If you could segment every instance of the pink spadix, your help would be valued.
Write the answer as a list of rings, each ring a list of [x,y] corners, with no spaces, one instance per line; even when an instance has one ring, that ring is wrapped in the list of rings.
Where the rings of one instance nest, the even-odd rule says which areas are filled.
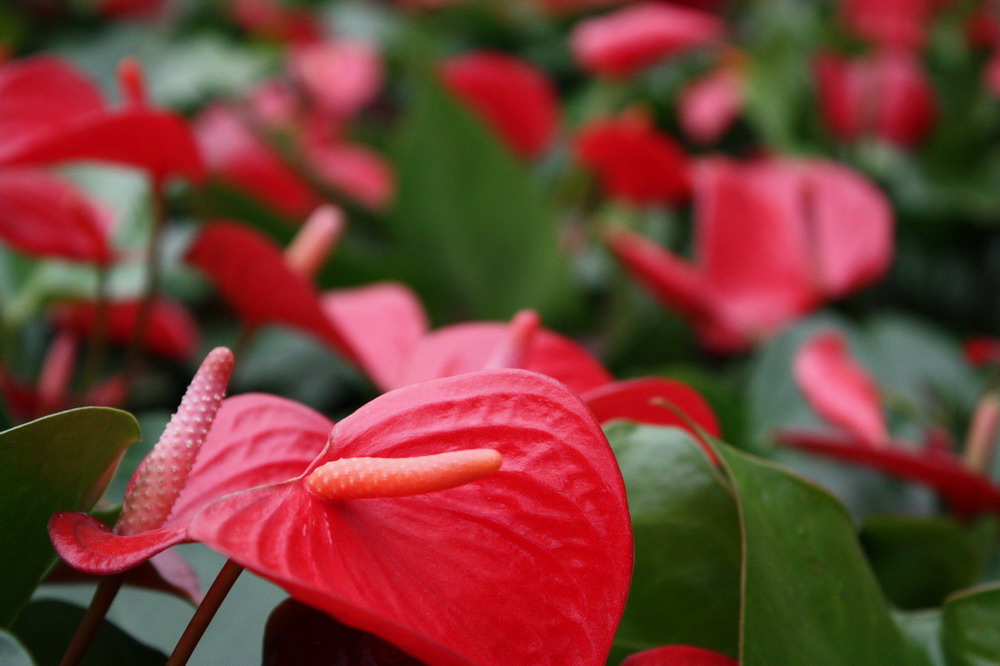
[[[502,463],[502,455],[494,449],[474,449],[406,458],[386,458],[368,457],[346,458],[329,462],[316,469],[304,481],[309,490],[326,499],[335,500],[401,497],[449,489],[481,479],[497,471]]]

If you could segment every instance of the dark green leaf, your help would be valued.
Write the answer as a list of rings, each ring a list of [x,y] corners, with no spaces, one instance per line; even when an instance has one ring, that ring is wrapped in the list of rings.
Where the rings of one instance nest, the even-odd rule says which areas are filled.
[[[38,666],[54,666],[58,664],[85,612],[84,608],[66,602],[54,600],[37,600],[27,605],[14,626],[14,630],[34,656]],[[110,622],[104,620],[82,661],[82,666],[160,666],[166,661],[166,655],[140,642]]]
[[[443,91],[427,71],[411,77],[413,97],[396,135],[394,155],[398,183],[397,198],[390,222],[403,268],[436,319],[475,318],[506,319],[522,308],[535,308],[546,314],[560,311],[571,294],[568,265],[560,247],[558,229],[526,167],[515,159],[480,121]]]
[[[619,657],[631,652],[671,643],[696,645],[735,655],[738,641],[741,541],[739,522],[735,500],[698,444],[678,428],[643,426],[623,422],[610,425],[607,430],[625,479],[632,518],[636,554],[632,591],[615,641]]]
[[[744,537],[741,663],[747,666],[875,664],[905,664],[906,646],[855,537],[852,521],[843,506],[825,491],[775,465],[723,445],[718,447],[737,492]]]
[[[894,613],[894,618],[905,639],[910,656],[906,663],[916,666],[947,666],[941,643],[941,629],[942,615],[940,609],[911,613]]]
[[[943,610],[943,641],[949,666],[991,666],[1000,663],[1000,586],[995,585],[973,589],[956,595],[949,599]]]
[[[0,433],[0,590],[0,626],[9,626],[55,558],[47,533],[47,522],[53,513],[60,510],[88,511],[101,495],[111,478],[116,463],[126,447],[139,439],[139,428],[134,418],[126,412],[107,408],[89,407],[58,413]]]

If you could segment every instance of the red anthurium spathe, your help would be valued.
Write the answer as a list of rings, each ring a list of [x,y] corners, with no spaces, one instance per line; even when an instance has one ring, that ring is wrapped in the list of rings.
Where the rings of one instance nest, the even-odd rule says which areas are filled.
[[[622,662],[621,666],[738,666],[737,660],[731,657],[699,647],[680,645],[673,645],[648,650],[631,655]]]
[[[870,446],[885,446],[889,439],[878,388],[864,369],[855,363],[851,357],[844,337],[837,332],[829,331],[814,336],[801,347],[795,358],[794,367],[796,382],[810,402],[827,421],[840,427]]]
[[[728,64],[719,67],[702,78],[695,81],[684,89],[678,102],[679,123],[685,135],[691,140],[701,144],[710,144],[719,140],[740,114],[744,101],[742,74],[738,66]]]
[[[816,74],[820,104],[825,122],[837,137],[844,140],[855,140],[868,136],[876,136],[894,144],[905,147],[919,142],[932,127],[936,113],[934,95],[918,56],[906,50],[885,48],[863,58],[848,59],[829,53],[820,56],[816,64]]]
[[[196,514],[189,535],[281,586],[298,599],[355,628],[375,634],[422,661],[437,664],[561,663],[604,664],[629,586],[632,545],[624,487],[610,447],[588,408],[566,386],[538,374],[517,370],[497,370],[467,374],[403,388],[381,396],[334,426],[326,449],[296,479],[226,496]],[[442,476],[448,476],[450,488],[435,491]],[[342,487],[349,487],[355,499],[347,499]]]
[[[617,117],[595,120],[581,128],[575,140],[575,157],[583,164],[596,172],[604,191],[611,196],[636,205],[675,204],[686,200],[690,194],[691,180],[689,160],[677,142],[667,134],[656,129],[642,113],[630,112]]]
[[[842,16],[845,24],[854,34],[878,45],[900,47],[912,50],[921,48],[927,40],[927,29],[933,14],[934,6],[933,0],[842,0]]]
[[[837,432],[781,431],[776,434],[779,443],[846,462],[875,468],[891,475],[930,486],[961,516],[974,516],[984,512],[1000,512],[1000,488],[989,479],[956,457],[947,446],[941,446],[932,430],[924,446],[890,440],[874,380],[848,356],[845,340],[836,332],[821,332],[806,342],[800,349],[795,360],[795,378],[804,395],[818,413],[839,428]],[[996,400],[984,401],[989,442],[995,437],[997,413]]]
[[[737,351],[775,333],[825,300],[843,296],[879,278],[888,267],[892,252],[892,214],[885,196],[865,178],[843,166],[821,160],[797,161],[762,160],[743,164],[717,157],[701,164],[695,176],[695,260],[691,264],[632,232],[613,231],[608,238],[609,246],[630,273],[667,307],[694,321],[706,345],[720,351]]]
[[[1000,339],[987,336],[977,336],[966,341],[964,345],[964,352],[966,360],[972,365],[976,366],[995,365],[1000,365]]]
[[[141,168],[160,178],[178,175],[197,180],[203,176],[203,167],[193,136],[183,119],[175,114],[150,108],[143,98],[141,75],[135,63],[125,62],[122,68],[122,83],[129,101],[124,108],[117,110],[107,107],[95,86],[69,65],[52,56],[38,56],[10,62],[0,67],[0,97],[5,101],[0,117],[0,165],[39,165],[81,160],[107,162]]]
[[[109,217],[77,188],[68,182],[35,169],[21,168],[0,169],[0,241],[18,251],[31,256],[46,256],[107,266],[113,259],[113,253],[108,240]]]
[[[723,37],[724,25],[720,18],[699,10],[668,4],[645,2],[620,9],[606,15],[582,21],[574,29],[570,38],[573,55],[582,68],[594,74],[619,77],[629,76],[644,67],[686,50],[716,42]]]
[[[525,61],[500,52],[477,51],[450,58],[442,64],[441,71],[445,85],[455,95],[474,110],[519,156],[531,159],[543,153],[551,144],[559,124],[559,105],[555,89],[541,69]]]
[[[87,514],[60,511],[50,519],[49,534],[55,548],[64,561],[77,570],[93,574],[119,573],[130,569],[169,547],[186,540],[186,523],[176,515],[175,506],[188,481],[188,477],[222,400],[233,366],[232,352],[224,348],[217,348],[208,355],[193,379],[177,411],[168,424],[160,440],[143,461],[130,481],[122,510],[113,530]]]
[[[309,97],[318,112],[331,117],[343,119],[355,114],[376,96],[381,86],[383,77],[381,61],[377,49],[368,43],[355,40],[341,39],[333,41],[296,46],[289,53],[289,69],[293,78]]]

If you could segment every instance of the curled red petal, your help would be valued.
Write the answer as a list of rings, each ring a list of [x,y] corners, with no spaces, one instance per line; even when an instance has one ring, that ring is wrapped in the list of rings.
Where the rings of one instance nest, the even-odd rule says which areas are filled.
[[[952,458],[939,452],[933,455],[921,454],[907,449],[908,444],[898,443],[876,449],[846,435],[791,431],[776,433],[778,443],[852,464],[873,468],[895,477],[924,484],[934,489],[951,507],[960,516],[970,518],[985,513],[1000,513],[1000,489],[989,479],[981,474],[969,471]]]
[[[277,483],[301,476],[325,446],[333,423],[322,415],[300,404],[279,397],[261,394],[245,394],[224,400],[204,442],[184,488],[177,498],[166,525],[185,524],[204,506],[224,495],[267,484]]]
[[[869,446],[883,446],[889,439],[878,387],[866,371],[851,358],[845,339],[837,332],[829,331],[814,335],[797,352],[794,362],[794,374],[798,386],[814,409],[828,422],[842,428]]]
[[[585,393],[582,397],[602,424],[615,419],[624,419],[640,423],[679,427],[686,430],[701,443],[712,459],[716,460],[714,452],[707,444],[698,428],[715,437],[721,436],[718,421],[709,404],[693,389],[677,381],[653,377],[614,382]]]
[[[288,267],[280,249],[265,236],[247,227],[231,222],[215,222],[205,226],[193,243],[186,256],[187,261],[200,269],[209,277],[224,299],[249,326],[254,327],[266,324],[280,324],[292,327],[315,337],[353,360],[350,346],[340,333],[335,330],[321,309],[318,293],[308,281]]]
[[[667,134],[658,130],[646,119],[637,114],[626,114],[620,117],[601,119],[589,123],[581,129],[575,140],[575,153],[579,161],[596,172],[604,191],[609,195],[637,205],[662,204],[675,204],[685,201],[690,196],[691,184],[689,160],[677,142]]]
[[[190,528],[192,536],[280,585],[297,598],[358,629],[375,634],[424,662],[439,664],[495,663],[499,654],[506,663],[600,664],[605,661],[628,588],[632,557],[632,543],[623,483],[609,446],[588,408],[562,384],[532,372],[502,370],[472,373],[404,388],[381,396],[335,426],[328,449],[313,463],[313,468],[336,458],[365,456],[404,457],[475,448],[495,448],[503,457],[503,468],[484,479],[439,493],[400,498],[329,501],[319,499],[300,480],[226,496],[197,515]]]
[[[630,656],[622,662],[621,666],[738,666],[737,660],[731,657],[699,647],[679,645],[656,648],[637,653]]]
[[[724,26],[720,18],[699,10],[672,5],[646,2],[621,9],[606,15],[582,21],[574,29],[570,38],[570,44],[575,58],[582,68],[592,73],[614,76],[628,76],[641,68],[678,53],[717,41],[723,36]]]
[[[17,251],[33,256],[46,256],[105,265],[114,259],[108,240],[108,221],[96,205],[77,188],[68,182],[33,169],[13,168],[0,170],[0,240]]]
[[[49,535],[55,549],[61,558],[74,568],[85,573],[102,575],[120,573],[136,566],[172,546],[187,540],[185,525],[173,525],[128,536],[119,536],[97,519],[86,514],[71,512],[59,512],[54,514],[49,523]]]
[[[418,343],[430,326],[418,297],[405,285],[394,283],[381,283],[362,287],[325,292],[320,299],[323,311],[351,348],[353,357],[378,387],[384,391],[403,385],[399,376]]]
[[[152,353],[169,358],[184,360],[190,359],[199,345],[199,337],[196,323],[186,309],[178,303],[165,298],[160,297],[153,300],[150,307],[144,344],[145,348]],[[106,335],[113,344],[126,345],[133,339],[139,319],[140,304],[138,300],[112,302],[108,306],[106,328]],[[64,303],[54,310],[53,317],[59,327],[85,337],[89,335],[98,318],[97,305],[89,302]]]
[[[546,150],[553,141],[559,122],[559,106],[556,92],[543,70],[525,61],[500,52],[476,51],[448,59],[442,64],[441,71],[444,82],[449,90],[481,116],[486,123],[522,158],[534,158]]]
[[[507,324],[478,322],[448,326],[423,337],[414,348],[404,370],[399,376],[397,387],[484,369],[496,357],[496,352],[509,343],[509,328]],[[540,329],[533,335],[530,348],[521,360],[521,368],[556,378],[579,394],[610,382],[613,378],[603,366],[583,347],[566,337],[545,329]]]

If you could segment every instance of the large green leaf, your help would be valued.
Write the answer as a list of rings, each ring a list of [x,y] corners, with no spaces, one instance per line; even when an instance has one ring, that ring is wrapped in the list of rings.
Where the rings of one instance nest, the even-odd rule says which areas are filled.
[[[1000,585],[995,585],[973,589],[956,595],[949,599],[943,610],[942,637],[949,666],[992,666],[1000,663]]]
[[[910,657],[906,663],[916,666],[948,666],[941,642],[941,632],[942,614],[939,608],[932,610],[909,613],[898,612],[894,614],[895,621],[903,635],[909,651]]]
[[[460,318],[506,319],[521,308],[535,308],[549,315],[562,311],[571,294],[568,264],[561,250],[555,216],[549,214],[540,192],[531,179],[528,169],[500,144],[493,134],[476,118],[441,89],[431,74],[423,70],[411,77],[412,97],[395,137],[393,151],[398,183],[396,203],[389,220],[402,269],[438,321]]]
[[[47,533],[47,522],[53,513],[60,510],[88,511],[100,496],[110,480],[114,465],[128,445],[140,439],[137,421],[127,412],[109,408],[87,407],[54,414],[0,433],[0,590],[0,627],[9,626],[55,558]]]
[[[620,422],[606,428],[625,480],[632,519],[636,555],[631,594],[616,637],[616,656],[669,643],[697,645],[734,655],[737,651],[739,614],[741,539],[736,501],[698,444],[681,429],[646,426]]]
[[[745,666],[821,665],[840,666],[844,664],[873,665],[906,663],[907,648],[857,541],[851,520],[843,506],[820,488],[771,463],[723,445],[718,448],[737,492],[744,539],[741,663]]]
[[[39,666],[57,666],[85,612],[85,608],[62,601],[46,599],[33,601],[26,607],[14,626],[15,632],[31,652]],[[104,619],[82,661],[83,666],[159,666],[165,662],[166,655],[140,642],[112,623]]]

